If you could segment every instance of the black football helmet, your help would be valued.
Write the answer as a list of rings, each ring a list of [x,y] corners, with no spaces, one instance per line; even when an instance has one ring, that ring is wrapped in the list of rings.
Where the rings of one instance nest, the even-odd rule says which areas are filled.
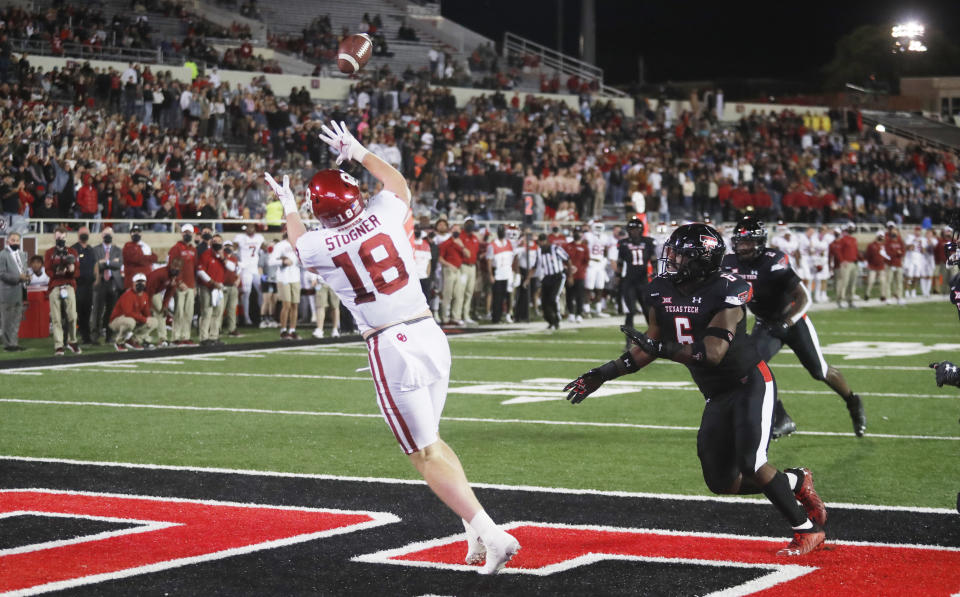
[[[628,235],[632,237],[636,236],[637,237],[642,236],[644,229],[643,223],[640,219],[636,217],[631,217],[627,223],[626,228]]]
[[[719,270],[726,248],[722,237],[716,229],[703,223],[693,223],[679,226],[664,244],[660,258],[662,275],[675,283],[703,280]]]
[[[743,216],[734,228],[732,235],[732,243],[734,251],[737,257],[747,262],[751,262],[758,258],[764,251],[767,240],[767,233],[764,224],[751,216]]]

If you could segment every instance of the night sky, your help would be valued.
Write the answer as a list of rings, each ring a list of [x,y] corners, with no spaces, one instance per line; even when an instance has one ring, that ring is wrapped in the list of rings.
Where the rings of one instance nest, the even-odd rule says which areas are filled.
[[[597,62],[605,71],[608,84],[634,83],[638,77],[637,56],[644,56],[646,83],[730,77],[816,79],[818,70],[832,58],[836,40],[862,24],[893,24],[914,18],[930,28],[935,26],[956,37],[960,32],[960,0],[920,0],[915,2],[886,0],[815,0],[752,2],[693,2],[682,0],[646,0],[628,1],[596,0]],[[556,0],[443,0],[443,15],[499,42],[507,30],[552,48],[557,46]],[[564,48],[568,55],[577,56],[580,10],[580,0],[564,0]]]

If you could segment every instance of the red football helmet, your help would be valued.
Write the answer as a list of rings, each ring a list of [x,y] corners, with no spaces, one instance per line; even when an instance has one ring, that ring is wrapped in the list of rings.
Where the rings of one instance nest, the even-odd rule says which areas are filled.
[[[363,211],[365,200],[359,188],[358,181],[346,172],[336,169],[328,169],[316,173],[312,178],[308,186],[308,192],[314,214],[326,228],[332,228],[344,225],[357,218]]]

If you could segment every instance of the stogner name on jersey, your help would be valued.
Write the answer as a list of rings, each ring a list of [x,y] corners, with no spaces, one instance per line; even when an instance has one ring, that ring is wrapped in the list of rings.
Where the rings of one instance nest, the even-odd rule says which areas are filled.
[[[325,239],[327,249],[331,251],[350,242],[355,240],[372,231],[381,225],[376,215],[371,215],[368,217],[360,220],[348,233],[342,234],[336,234],[329,236]]]

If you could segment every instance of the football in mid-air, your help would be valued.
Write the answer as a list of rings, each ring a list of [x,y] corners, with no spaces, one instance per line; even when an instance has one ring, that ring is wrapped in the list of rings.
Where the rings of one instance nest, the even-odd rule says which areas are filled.
[[[366,34],[354,34],[346,37],[340,42],[338,50],[338,67],[340,71],[346,74],[352,74],[360,70],[369,60],[372,55],[372,39]]]

